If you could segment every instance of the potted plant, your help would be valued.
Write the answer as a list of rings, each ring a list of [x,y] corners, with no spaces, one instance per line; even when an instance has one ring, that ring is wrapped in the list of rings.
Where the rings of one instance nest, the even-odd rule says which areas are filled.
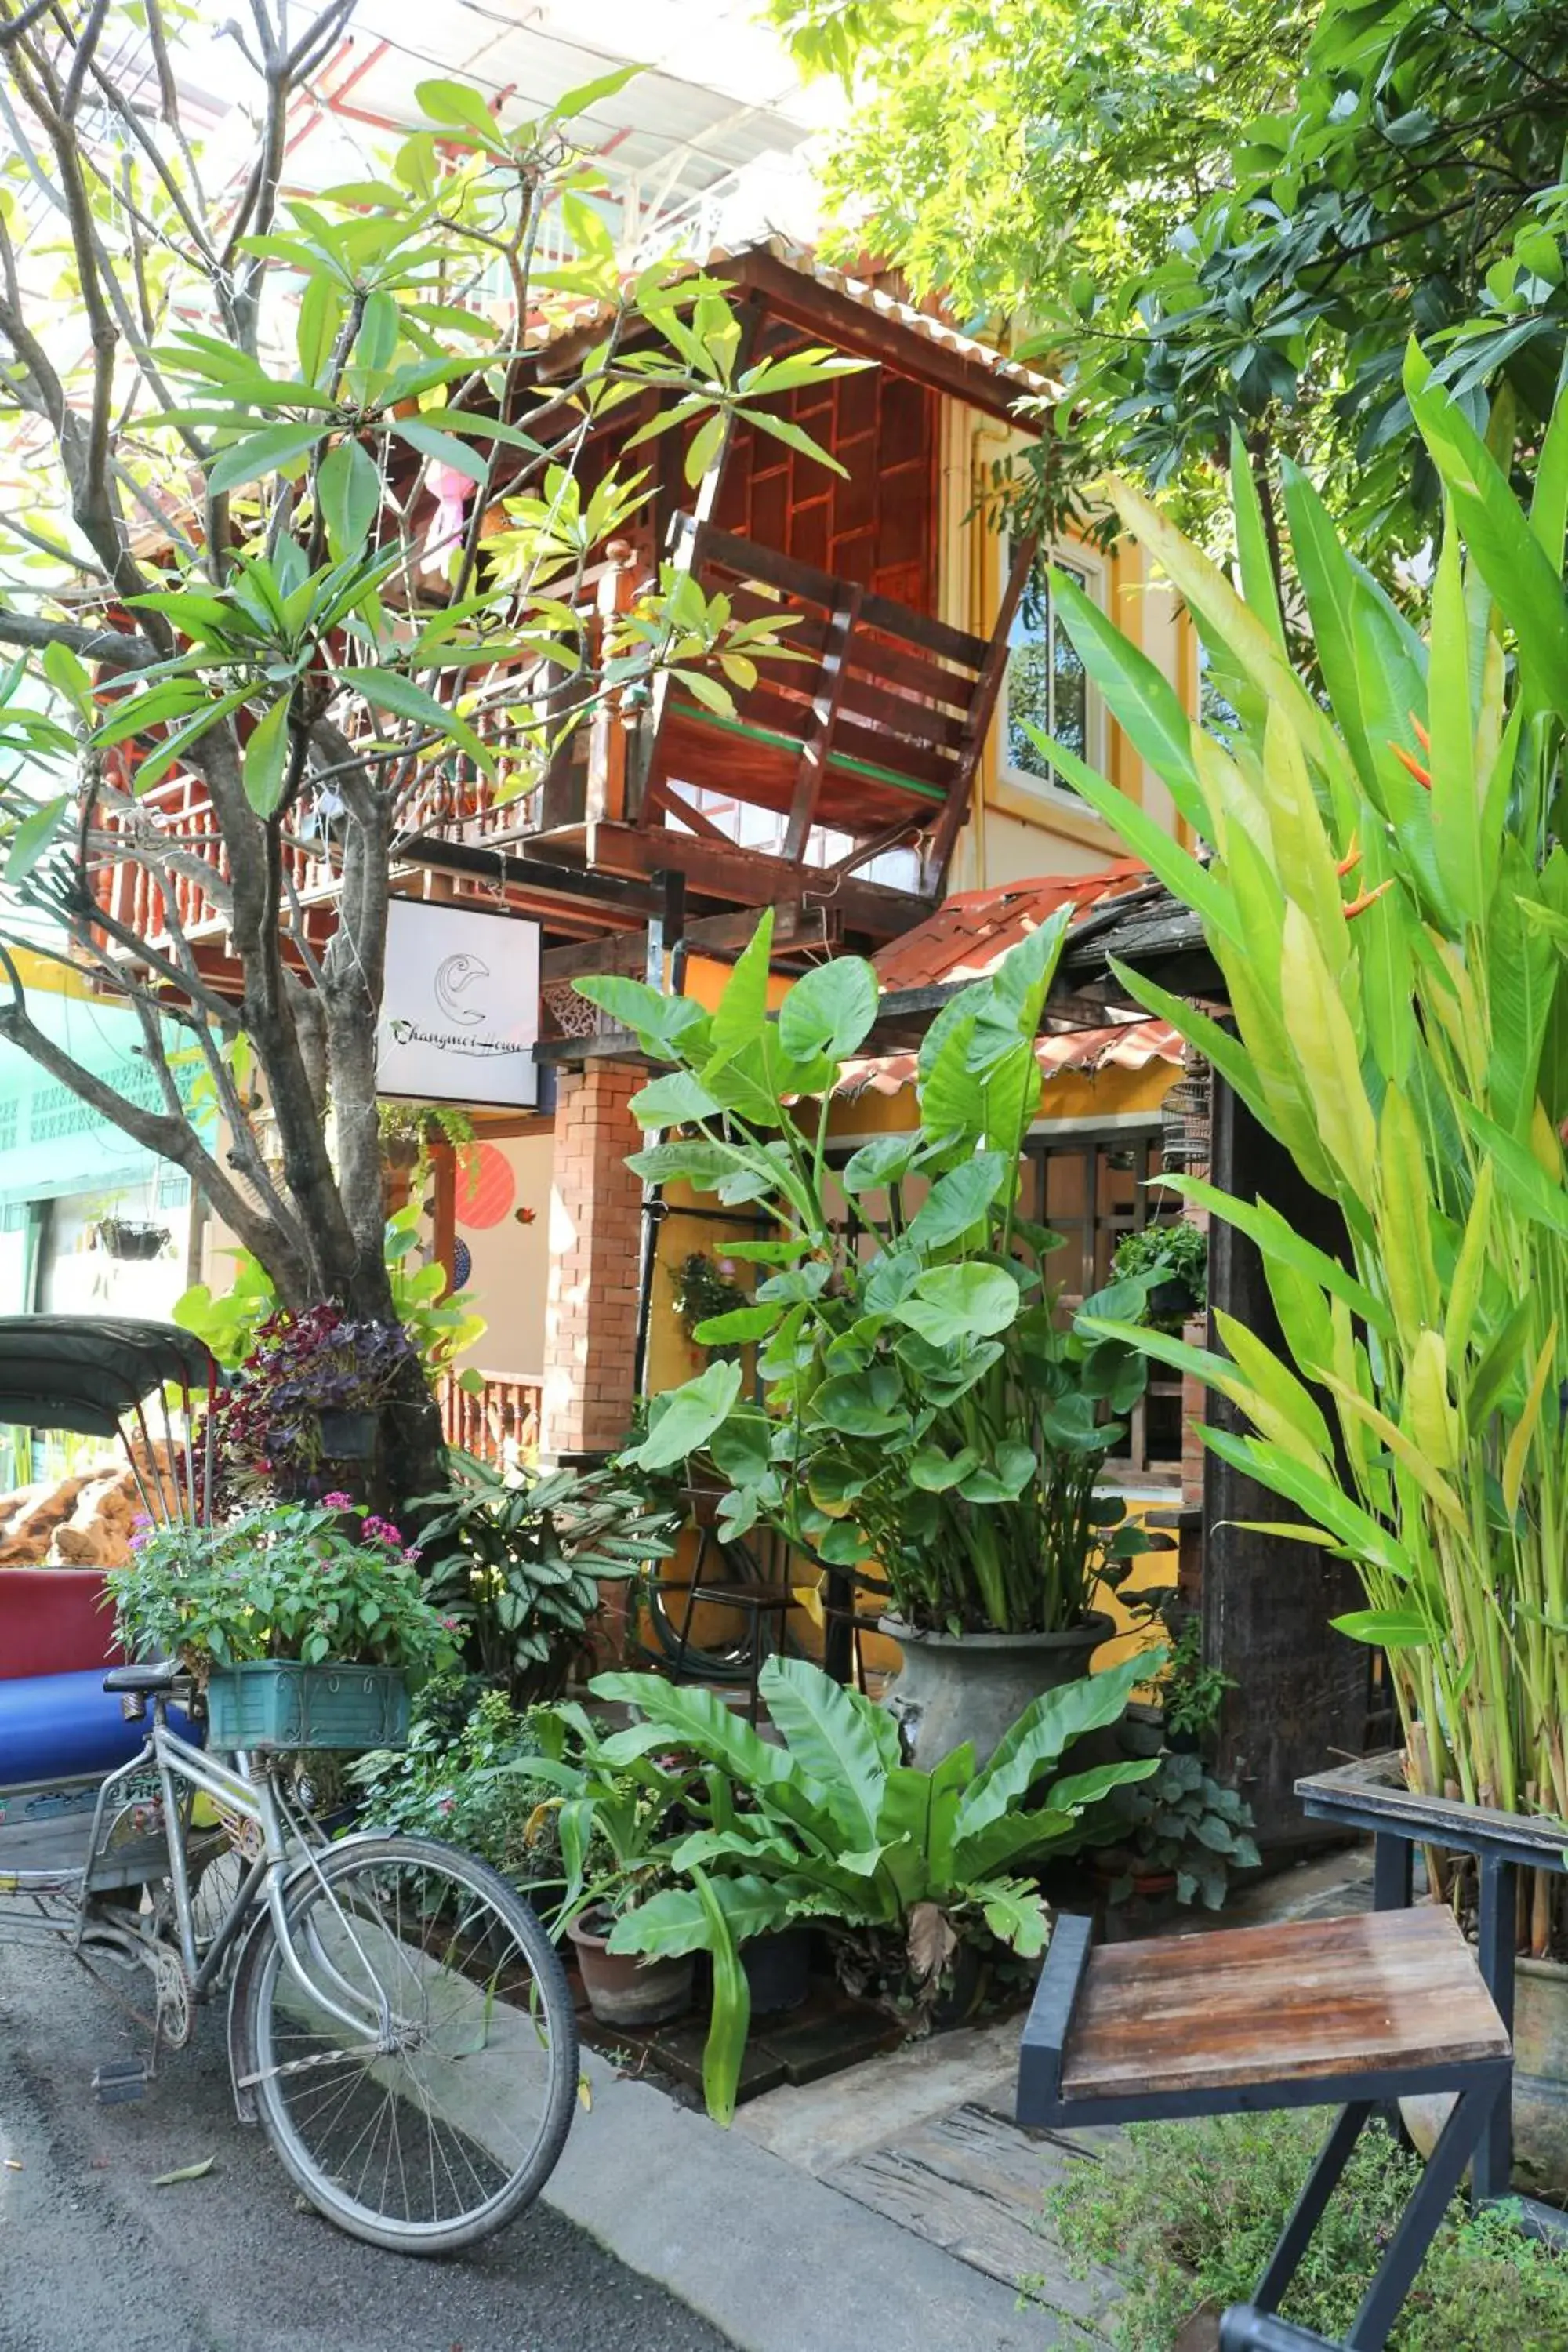
[[[1343,1217],[1344,1258],[1315,1249],[1267,1205],[1184,1178],[1180,1188],[1244,1232],[1264,1255],[1283,1334],[1282,1353],[1216,1314],[1220,1355],[1107,1318],[1099,1327],[1218,1388],[1247,1425],[1206,1433],[1210,1447],[1295,1507],[1306,1538],[1356,1563],[1367,1603],[1342,1630],[1386,1650],[1414,1787],[1485,1808],[1568,1817],[1568,1608],[1563,1587],[1568,1486],[1561,1400],[1568,1393],[1568,855],[1561,837],[1568,683],[1560,454],[1568,439],[1568,405],[1559,400],[1529,515],[1510,483],[1511,439],[1500,409],[1492,443],[1414,351],[1404,389],[1447,503],[1425,634],[1349,558],[1310,483],[1288,469],[1283,488],[1296,575],[1319,666],[1310,681],[1293,674],[1248,457],[1232,464],[1242,593],[1132,489],[1112,487],[1120,517],[1156,557],[1195,617],[1237,720],[1232,744],[1195,737],[1163,686],[1066,579],[1057,581],[1065,623],[1112,709],[1152,758],[1212,858],[1205,862],[1139,822],[1123,796],[1056,746],[1065,773],[1194,910],[1231,992],[1235,1033],[1132,972],[1129,993],[1181,1030]],[[1568,2068],[1568,1879],[1542,1874],[1521,1891],[1518,2042],[1541,2055],[1515,2079],[1514,2126],[1525,2168],[1568,2191],[1568,2138],[1558,2126]],[[1536,2072],[1554,2075],[1550,2098],[1531,2097]]]
[[[557,1792],[539,1806],[535,1832],[548,1819],[560,1847],[566,1885],[552,1929],[571,1942],[590,2007],[598,2021],[614,2026],[647,2026],[679,2016],[691,2003],[695,1969],[693,1953],[643,1953],[615,1940],[619,1921],[670,1883],[670,1854],[676,1841],[675,1813],[689,1775],[634,1743],[616,1746],[578,1704],[567,1703],[535,1710],[531,1719],[542,1753],[513,1769],[553,1783]]]
[[[624,1909],[607,1938],[610,1952],[653,1957],[708,1951],[713,1966],[713,2008],[703,2067],[707,2104],[718,2121],[731,2120],[752,2005],[742,1954],[750,1938],[804,1923],[823,1922],[859,1984],[878,1983],[906,2031],[926,2031],[967,1947],[1033,1958],[1045,1948],[1049,1918],[1030,1871],[1087,1842],[1109,1792],[1151,1776],[1156,1765],[1122,1759],[1065,1774],[1057,1769],[1072,1743],[1115,1722],[1147,1657],[1037,1696],[984,1768],[963,1747],[930,1773],[904,1766],[895,1726],[886,1712],[805,1660],[773,1657],[762,1668],[760,1690],[782,1744],[765,1739],[708,1690],[623,1673],[596,1677],[594,1696],[630,1706],[638,1721],[603,1740],[602,1759],[608,1768],[633,1769],[657,1752],[685,1775],[680,1801],[692,1827],[670,1842],[664,1860],[672,1881]]]
[[[557,1471],[540,1477],[501,1471],[453,1450],[451,1486],[411,1501],[419,1521],[431,1599],[458,1620],[470,1661],[486,1681],[505,1685],[514,1704],[524,1706],[562,1696],[574,1672],[586,1667],[605,1584],[635,1579],[672,1551],[680,1513],[659,1500],[647,1483],[618,1471]]]
[[[98,1220],[96,1227],[97,1237],[108,1254],[122,1261],[143,1262],[155,1259],[172,1238],[168,1227],[113,1217],[104,1217]]]
[[[772,1238],[727,1245],[762,1273],[747,1305],[696,1327],[705,1346],[754,1344],[763,1403],[744,1399],[740,1365],[722,1361],[650,1403],[647,1433],[627,1457],[649,1471],[711,1462],[723,1486],[721,1532],[739,1536],[762,1520],[818,1561],[880,1582],[906,1658],[893,1695],[921,1764],[968,1738],[983,1759],[1027,1700],[1053,1681],[1075,1678],[1110,1628],[1093,1598],[1152,1543],[1100,1481],[1146,1376],[1137,1348],[1064,1325],[1047,1263],[1058,1238],[1026,1218],[1021,1202],[1022,1144],[1041,1099],[1035,1036],[1067,927],[1065,910],[1012,952],[993,978],[960,992],[933,1023],[919,1055],[916,1126],[863,1147],[840,1169],[829,1165],[829,1114],[839,1073],[872,1027],[878,986],[870,965],[848,957],[808,972],[767,1011],[771,909],[736,967],[716,1013],[617,977],[581,982],[581,992],[633,1028],[650,1058],[675,1066],[632,1101],[645,1128],[685,1130],[631,1160],[646,1181],[686,1181],[728,1205],[753,1202],[775,1223]],[[1135,1317],[1155,1276],[1138,1276],[1088,1303],[1102,1317]]]
[[[450,1662],[455,1627],[428,1603],[417,1574],[417,1553],[390,1523],[356,1508],[347,1496],[331,1496],[322,1506],[252,1508],[214,1527],[162,1526],[134,1538],[131,1562],[108,1573],[118,1636],[129,1654],[175,1656],[194,1673],[205,1694],[210,1746],[225,1748],[379,1748],[401,1745],[408,1726],[407,1675]]]
[[[1166,1752],[1143,1781],[1111,1791],[1107,1809],[1119,1823],[1109,1844],[1096,1857],[1096,1874],[1108,1884],[1110,1901],[1121,1904],[1134,1896],[1149,1899],[1172,1895],[1184,1906],[1199,1900],[1211,1910],[1224,1906],[1232,1870],[1259,1866],[1259,1855],[1251,1836],[1251,1812],[1235,1788],[1214,1778],[1195,1752]]]
[[[1113,1277],[1120,1280],[1150,1275],[1155,1278],[1146,1295],[1146,1318],[1152,1328],[1177,1331],[1205,1307],[1207,1297],[1207,1235],[1203,1228],[1185,1219],[1152,1223],[1123,1236],[1110,1261]]]
[[[307,1496],[322,1483],[322,1465],[369,1465],[376,1454],[381,1407],[407,1376],[416,1353],[402,1326],[348,1318],[333,1305],[322,1304],[298,1316],[279,1307],[258,1326],[251,1349],[232,1382],[215,1402],[213,1414],[217,1505],[256,1500],[280,1488]]]

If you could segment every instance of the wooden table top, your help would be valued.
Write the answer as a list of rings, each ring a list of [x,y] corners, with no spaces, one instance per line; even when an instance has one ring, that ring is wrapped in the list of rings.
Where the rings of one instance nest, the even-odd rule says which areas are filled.
[[[1139,1941],[1098,1948],[1089,1956],[1063,2060],[1060,2095],[1068,2101],[1280,2083],[1508,2057],[1510,2044],[1467,1942],[1448,1912],[1431,1906]]]

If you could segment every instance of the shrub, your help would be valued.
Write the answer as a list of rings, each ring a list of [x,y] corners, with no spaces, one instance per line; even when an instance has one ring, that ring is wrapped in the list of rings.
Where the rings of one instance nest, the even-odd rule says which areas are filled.
[[[418,1695],[406,1749],[370,1753],[349,1767],[348,1777],[359,1792],[362,1827],[437,1838],[484,1859],[513,1884],[532,1888],[559,1877],[559,1845],[553,1832],[553,1814],[540,1815],[539,1807],[554,1790],[527,1772],[527,1759],[540,1751],[526,1715],[512,1706],[505,1693],[460,1674],[433,1678]]]
[[[1221,2117],[1201,2123],[1134,2125],[1104,2161],[1085,2160],[1047,2200],[1047,2215],[1071,2256],[1112,2263],[1128,2280],[1127,2296],[1112,2322],[1118,2352],[1171,2352],[1186,2321],[1202,2306],[1216,2311],[1249,2299],[1329,2125],[1325,2111]],[[1389,2342],[1389,2352],[1561,2352],[1568,2342],[1568,2255],[1527,2239],[1499,2211],[1471,2217],[1460,2200],[1449,2210]],[[1421,2168],[1379,2124],[1364,2134],[1282,2308],[1282,2315],[1333,2342],[1343,2339]]]

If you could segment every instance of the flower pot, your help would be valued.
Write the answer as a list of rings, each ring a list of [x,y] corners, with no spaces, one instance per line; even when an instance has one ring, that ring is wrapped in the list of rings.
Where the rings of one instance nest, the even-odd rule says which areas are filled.
[[[1117,1745],[1121,1754],[1128,1759],[1144,1759],[1160,1756],[1166,1743],[1165,1719],[1163,1708],[1131,1701],[1116,1730]]]
[[[741,1946],[740,1956],[750,1990],[752,2015],[773,2015],[800,2007],[809,1996],[811,1946],[810,1932],[805,1927],[789,1927],[754,1937]]]
[[[1086,1675],[1092,1653],[1115,1633],[1110,1617],[1094,1612],[1078,1625],[1052,1633],[948,1635],[910,1629],[893,1618],[882,1620],[882,1629],[900,1643],[901,1666],[882,1695],[882,1703],[898,1719],[909,1762],[926,1771],[965,1741],[973,1744],[977,1766],[984,1765],[1011,1725],[1037,1696]]]
[[[213,1749],[260,1749],[329,1748],[363,1751],[405,1745],[411,1711],[405,1681],[400,1669],[364,1664],[327,1661],[311,1666],[294,1660],[252,1661],[211,1672],[206,1687],[207,1744]]]
[[[344,1410],[322,1408],[318,1414],[322,1456],[331,1461],[363,1461],[373,1458],[376,1449],[380,1414],[374,1409]]]
[[[1517,1959],[1513,2036],[1515,2061],[1512,2086],[1513,2187],[1521,2192],[1560,2204],[1568,2195],[1568,1965],[1523,1957]],[[1435,2096],[1402,2099],[1400,2107],[1408,2131],[1423,2156],[1428,2155],[1453,2101],[1449,2097]]]
[[[694,1955],[647,1959],[635,1955],[612,1954],[607,1948],[611,1920],[604,1913],[589,1912],[573,1922],[568,1928],[592,2013],[603,2024],[643,2027],[672,2019],[690,2005],[695,1968]]]

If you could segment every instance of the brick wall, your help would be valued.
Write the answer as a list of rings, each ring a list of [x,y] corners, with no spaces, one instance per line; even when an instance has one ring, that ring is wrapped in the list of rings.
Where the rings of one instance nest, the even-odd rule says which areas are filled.
[[[632,1408],[642,1189],[624,1163],[643,1139],[627,1105],[644,1082],[640,1072],[592,1063],[583,1072],[561,1072],[557,1101],[551,1201],[541,1451],[548,1457],[615,1449],[626,1437]]]

